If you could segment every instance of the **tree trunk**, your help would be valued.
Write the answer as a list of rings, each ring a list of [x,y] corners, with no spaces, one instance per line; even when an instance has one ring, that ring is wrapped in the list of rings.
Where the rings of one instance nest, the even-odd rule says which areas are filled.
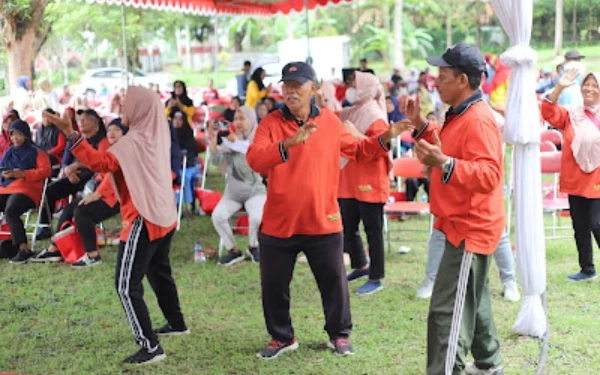
[[[47,0],[31,0],[31,16],[20,13],[6,14],[0,14],[4,18],[3,39],[3,43],[8,55],[8,87],[12,89],[16,87],[17,81],[19,76],[26,75],[34,78],[34,62],[35,58],[47,36],[46,34],[40,39],[37,33],[40,28],[44,11],[47,5]]]
[[[563,0],[557,0],[556,3],[555,26],[555,40],[554,53],[555,57],[562,55],[563,33]]]
[[[401,69],[405,69],[405,63],[403,47],[403,34],[402,30],[403,22],[403,0],[395,0],[394,15],[394,62],[395,68]]]
[[[481,36],[481,26],[479,22],[478,21],[475,28],[476,36],[476,44],[478,49],[480,50],[482,49]]]
[[[234,51],[237,52],[243,52],[243,41],[245,37],[245,31],[238,31],[234,33]]]
[[[453,42],[453,34],[452,36],[453,30],[452,21],[451,17],[447,13],[445,21],[446,31],[446,47],[449,48],[452,46]]]

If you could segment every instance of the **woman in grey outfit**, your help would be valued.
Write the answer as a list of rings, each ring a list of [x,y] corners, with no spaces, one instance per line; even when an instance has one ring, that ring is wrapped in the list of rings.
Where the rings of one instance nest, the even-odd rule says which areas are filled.
[[[262,217],[264,204],[266,200],[266,189],[261,176],[250,169],[246,160],[246,152],[252,140],[257,124],[256,112],[249,107],[243,106],[236,111],[234,118],[235,132],[221,129],[214,123],[210,128],[210,148],[212,163],[220,168],[226,177],[226,187],[222,198],[219,202],[212,214],[212,220],[216,230],[228,251],[226,255],[220,258],[219,265],[231,265],[244,260],[244,256],[236,244],[235,239],[230,223],[230,218],[241,209],[245,209],[249,219],[249,244],[247,252],[254,263],[259,263],[258,232]]]

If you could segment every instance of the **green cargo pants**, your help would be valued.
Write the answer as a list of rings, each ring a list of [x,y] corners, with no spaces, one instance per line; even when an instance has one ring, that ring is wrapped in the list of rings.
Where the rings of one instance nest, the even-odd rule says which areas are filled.
[[[497,332],[492,313],[488,276],[489,264],[489,257],[464,251],[464,242],[457,248],[446,240],[446,247],[440,264],[431,299],[428,320],[427,375],[462,375],[465,365],[466,358],[470,349],[475,359],[475,365],[482,370],[495,366],[499,366],[502,360]]]

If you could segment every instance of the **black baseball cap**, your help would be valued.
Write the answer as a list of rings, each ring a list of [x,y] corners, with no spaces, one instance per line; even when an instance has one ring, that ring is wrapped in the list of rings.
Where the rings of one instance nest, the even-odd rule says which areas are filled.
[[[567,60],[578,60],[583,59],[586,57],[581,55],[580,54],[577,50],[570,50],[565,54],[564,58]]]
[[[426,60],[428,64],[438,67],[451,67],[460,69],[461,71],[470,76],[480,74],[487,73],[486,63],[483,54],[475,47],[464,43],[460,43],[448,49],[441,57],[427,57]]]
[[[292,62],[285,65],[282,71],[282,77],[281,81],[294,81],[300,83],[304,83],[309,81],[316,82],[316,74],[314,70],[310,65],[303,62]]]
[[[81,109],[76,112],[78,116],[84,114],[93,117],[97,120],[99,124],[103,124],[104,126],[104,121],[96,111],[92,109],[85,109],[83,110]]]

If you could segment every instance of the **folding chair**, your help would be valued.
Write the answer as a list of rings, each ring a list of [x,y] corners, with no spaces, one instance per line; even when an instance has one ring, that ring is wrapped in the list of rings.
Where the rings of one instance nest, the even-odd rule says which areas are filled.
[[[433,216],[430,214],[429,203],[419,202],[414,202],[398,201],[400,202],[387,203],[384,207],[384,229],[387,234],[388,251],[391,251],[391,235],[388,220],[388,216],[395,215],[402,215],[406,214],[413,215],[430,215],[429,231],[428,231],[430,235],[433,227]],[[394,177],[405,178],[426,178],[422,172],[423,166],[417,158],[398,158],[393,161],[393,167]],[[422,230],[402,230],[406,232],[422,232]],[[402,240],[408,242],[417,242],[415,241],[407,241],[403,238]]]
[[[549,229],[551,230],[551,235],[545,237],[548,239],[569,238],[572,236],[558,235],[557,230],[564,230],[569,229],[572,227],[564,226],[558,226],[558,213],[561,211],[569,210],[569,205],[568,198],[561,197],[558,192],[559,184],[559,177],[562,153],[560,152],[543,152],[541,155],[541,170],[542,174],[549,174],[553,175],[553,182],[551,186],[551,191],[543,191],[544,196],[543,203],[543,209],[545,213],[552,213],[552,226],[550,227],[545,226],[545,231]]]
[[[52,235],[52,220],[47,224],[41,224],[41,218],[42,210],[46,210],[48,217],[51,218],[50,209],[46,197],[46,192],[49,180],[50,179],[46,179],[44,183],[41,201],[37,210],[37,215],[36,219],[35,224],[30,224],[31,214],[35,210],[30,210],[26,213],[25,228],[31,227],[33,231],[26,234],[32,237],[31,244],[31,250],[35,252],[35,247],[37,240],[37,233],[40,228],[48,228]]]
[[[36,210],[28,210],[25,214],[24,226],[26,231],[26,236],[31,236],[31,251],[35,251],[35,246],[37,241],[36,234],[39,228],[48,228],[52,232],[51,224],[44,224],[40,223],[42,210],[46,208],[48,215],[50,212],[46,198],[46,191],[48,183],[48,178],[44,182],[41,201],[37,210],[37,215],[36,222],[33,224],[30,223],[32,213]],[[0,235],[9,235],[12,233],[4,231],[0,231]],[[27,232],[27,228],[33,228],[33,231]]]

